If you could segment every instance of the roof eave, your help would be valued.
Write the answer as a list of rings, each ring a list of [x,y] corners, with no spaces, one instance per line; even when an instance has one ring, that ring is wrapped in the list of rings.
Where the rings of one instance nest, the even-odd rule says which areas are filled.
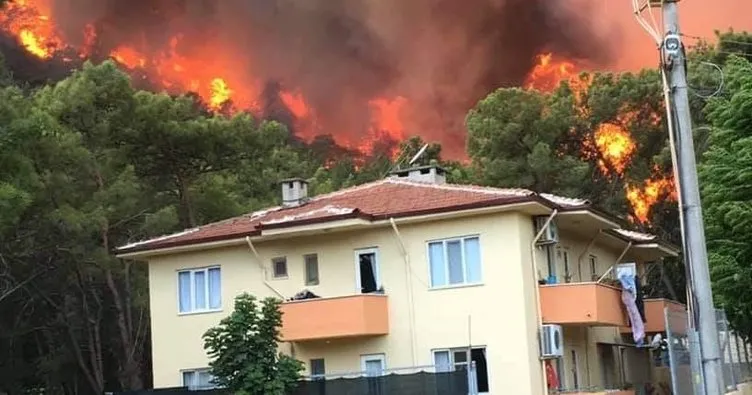
[[[453,206],[430,210],[418,210],[387,215],[371,216],[358,211],[346,214],[317,218],[258,225],[255,231],[237,233],[200,239],[179,240],[174,242],[165,242],[154,245],[145,243],[129,249],[115,251],[116,257],[133,259],[168,253],[173,253],[220,247],[233,244],[235,240],[243,240],[247,236],[253,237],[260,236],[279,236],[283,234],[299,233],[297,228],[355,219],[361,219],[368,223],[393,218],[425,217],[437,214],[452,214],[463,215],[467,212],[476,209],[491,208],[510,206],[526,203],[544,203],[531,196],[516,198],[506,198],[478,203]],[[337,228],[340,223],[326,228],[331,229]]]
[[[627,243],[632,243],[633,248],[655,249],[663,253],[668,256],[676,257],[680,254],[681,250],[672,244],[659,239],[658,235],[650,240],[641,241],[632,239],[624,235],[620,234],[611,228],[610,230],[605,231],[606,234],[612,237]]]
[[[167,244],[161,244],[158,246],[133,249],[123,252],[119,252],[115,254],[116,258],[139,260],[153,256],[169,254],[183,253],[200,250],[228,247],[245,243],[245,238],[256,236],[260,232],[253,232],[242,234],[236,234],[208,239],[201,239],[200,241],[190,240]]]
[[[600,212],[587,207],[583,206],[582,207],[570,208],[561,208],[559,214],[561,216],[573,216],[582,215],[587,216],[596,220],[600,227],[600,229],[609,229],[620,228],[621,224],[618,219],[608,215],[604,215]]]

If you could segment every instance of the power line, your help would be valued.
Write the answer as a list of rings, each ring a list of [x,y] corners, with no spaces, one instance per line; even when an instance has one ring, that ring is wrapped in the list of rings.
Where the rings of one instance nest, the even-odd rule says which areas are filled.
[[[721,38],[719,38],[718,43],[728,43],[744,45],[748,45],[752,46],[752,41],[744,41],[732,40]],[[697,40],[705,40],[707,39],[699,36],[698,36],[683,34],[682,32],[681,36],[684,37]]]

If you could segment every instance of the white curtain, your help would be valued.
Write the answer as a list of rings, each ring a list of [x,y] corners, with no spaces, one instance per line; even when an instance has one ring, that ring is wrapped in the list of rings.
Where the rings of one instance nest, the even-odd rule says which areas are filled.
[[[190,272],[179,272],[179,306],[180,312],[187,312],[192,310],[193,308],[191,300],[191,279]]]
[[[219,268],[213,268],[208,271],[209,276],[208,291],[209,305],[209,309],[217,309],[221,308],[221,273]]]

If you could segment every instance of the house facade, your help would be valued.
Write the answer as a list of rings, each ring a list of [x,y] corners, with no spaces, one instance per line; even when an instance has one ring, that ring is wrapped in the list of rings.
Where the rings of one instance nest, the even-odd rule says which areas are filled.
[[[283,304],[282,350],[305,363],[307,375],[332,375],[357,372],[376,374],[389,369],[431,365],[437,370],[475,363],[478,390],[483,393],[545,394],[550,386],[546,363],[552,364],[560,389],[620,388],[627,381],[651,381],[649,352],[634,348],[621,300],[621,289],[611,280],[616,270],[634,270],[638,277],[664,257],[677,254],[677,249],[652,236],[624,230],[620,221],[592,208],[587,201],[517,190],[446,184],[441,168],[427,167],[396,172],[387,179],[308,199],[305,180],[283,181],[283,205],[178,233],[118,248],[119,257],[148,262],[151,311],[154,388],[208,385],[208,359],[200,336],[232,311],[234,296],[244,292],[287,300]],[[543,325],[561,325],[564,347],[550,360],[541,359],[540,332]],[[316,297],[288,300],[306,290]]]

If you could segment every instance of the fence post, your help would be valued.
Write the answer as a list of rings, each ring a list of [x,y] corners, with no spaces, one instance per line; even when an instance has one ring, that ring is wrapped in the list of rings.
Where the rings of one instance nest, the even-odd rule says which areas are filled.
[[[667,341],[669,358],[669,369],[671,377],[672,393],[677,394],[679,388],[678,383],[677,376],[677,370],[679,362],[675,356],[675,352],[674,335],[670,324],[670,320],[669,311],[668,307],[664,307],[664,317],[667,337]]]
[[[734,337],[736,349],[736,362],[732,357],[732,363],[735,368],[739,382],[743,382],[744,380],[741,368],[742,367],[741,360],[741,348],[739,342],[740,342],[739,337],[735,332]]]
[[[749,378],[750,374],[749,357],[749,343],[747,343],[747,339],[742,338],[742,344],[744,344],[744,368],[747,372],[746,377],[744,378]]]
[[[721,354],[723,359],[722,363],[723,371],[728,370],[730,383],[727,383],[727,390],[729,386],[735,390],[737,389],[737,378],[735,377],[735,373],[733,369],[733,365],[729,366],[726,361],[727,357],[727,350],[730,356],[731,347],[730,346],[730,337],[728,329],[728,322],[726,318],[725,310],[721,309],[717,309],[717,314],[719,327],[718,329],[719,337],[721,336],[725,337],[725,342],[721,342],[722,339],[719,338],[719,343],[721,347]]]
[[[699,336],[696,330],[692,329],[688,332],[688,342],[692,380],[692,385],[695,395],[705,395],[705,390],[703,378],[703,372],[701,368],[701,356]]]

